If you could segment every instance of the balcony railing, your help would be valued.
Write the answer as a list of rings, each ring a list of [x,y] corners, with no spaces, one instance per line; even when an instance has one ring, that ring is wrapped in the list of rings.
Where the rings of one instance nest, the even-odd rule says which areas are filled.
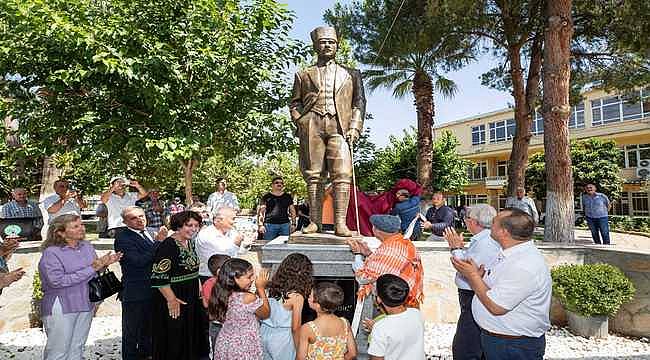
[[[507,177],[503,176],[494,176],[492,177],[486,177],[485,180],[485,185],[487,189],[500,189],[504,187],[506,185],[507,181]]]

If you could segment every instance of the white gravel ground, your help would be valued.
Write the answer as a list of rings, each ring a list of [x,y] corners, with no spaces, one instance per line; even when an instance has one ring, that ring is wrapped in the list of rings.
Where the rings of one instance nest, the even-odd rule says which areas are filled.
[[[650,340],[646,338],[637,339],[611,335],[606,339],[599,340],[593,339],[587,339],[570,334],[566,329],[553,327],[548,333],[547,338],[546,359],[556,359],[621,360],[626,359],[633,360],[650,359]],[[94,319],[85,352],[85,359],[119,360],[120,356],[121,321],[119,317],[100,317]],[[39,329],[30,329],[22,331],[0,334],[0,359],[31,360],[41,359],[43,347],[46,339],[44,333]],[[451,344],[455,330],[455,324],[427,324],[426,329],[425,349],[429,359],[451,359]]]

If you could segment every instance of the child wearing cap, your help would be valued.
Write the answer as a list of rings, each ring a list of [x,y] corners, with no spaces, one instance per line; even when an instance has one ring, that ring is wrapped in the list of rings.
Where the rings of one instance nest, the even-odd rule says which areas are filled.
[[[399,360],[403,359],[416,360],[425,360],[424,343],[424,324],[422,316],[418,309],[406,307],[405,302],[409,293],[409,287],[406,281],[398,276],[390,274],[383,274],[377,280],[377,291],[376,302],[383,310],[386,315],[371,326],[370,342],[368,352],[371,360]]]

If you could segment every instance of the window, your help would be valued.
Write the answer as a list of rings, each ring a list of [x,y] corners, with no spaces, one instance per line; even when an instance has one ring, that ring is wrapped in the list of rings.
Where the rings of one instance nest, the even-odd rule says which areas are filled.
[[[487,177],[487,163],[486,161],[482,161],[475,164],[475,165],[468,168],[468,177],[472,180],[481,180]]]
[[[480,126],[476,126],[472,127],[472,145],[474,145],[485,144],[486,142],[485,125],[478,125]]]
[[[623,147],[623,157],[622,161],[621,166],[625,168],[633,168],[638,166],[638,161],[642,159],[650,159],[650,142],[649,144],[627,145]]]
[[[581,128],[585,128],[584,111],[584,102],[580,102],[580,103],[573,107],[572,106],[572,111],[569,120],[569,129]]]
[[[507,196],[504,194],[499,194],[498,199],[498,209],[496,210],[500,211],[504,209],[505,209],[506,205]]]
[[[593,100],[591,101],[592,111],[592,122],[593,126],[598,126],[623,121],[643,118],[644,117],[650,117],[650,90],[646,89],[634,94],[635,99],[627,99],[623,96],[611,96]],[[577,113],[577,108],[574,112]]]
[[[498,161],[497,164],[497,176],[502,177],[506,177],[508,172],[508,161]]]
[[[494,143],[499,142],[510,140],[514,137],[516,127],[514,119],[505,120],[491,123],[489,123],[489,133],[490,143]]]
[[[543,134],[544,130],[544,125],[543,121],[544,121],[542,116],[541,113],[536,110],[534,114],[534,117],[531,123],[531,133],[534,135],[538,135]]]
[[[467,205],[469,206],[479,204],[487,204],[488,202],[488,195],[484,194],[467,194],[466,197]]]
[[[649,194],[646,192],[631,192],[632,214],[634,216],[646,216],[650,215],[650,207]]]

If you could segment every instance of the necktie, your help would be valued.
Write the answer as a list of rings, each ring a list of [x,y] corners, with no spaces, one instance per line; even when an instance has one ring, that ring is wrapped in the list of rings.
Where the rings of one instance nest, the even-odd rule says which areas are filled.
[[[152,240],[143,229],[142,231],[140,231],[141,236],[145,239],[150,241],[151,243],[152,241]]]

